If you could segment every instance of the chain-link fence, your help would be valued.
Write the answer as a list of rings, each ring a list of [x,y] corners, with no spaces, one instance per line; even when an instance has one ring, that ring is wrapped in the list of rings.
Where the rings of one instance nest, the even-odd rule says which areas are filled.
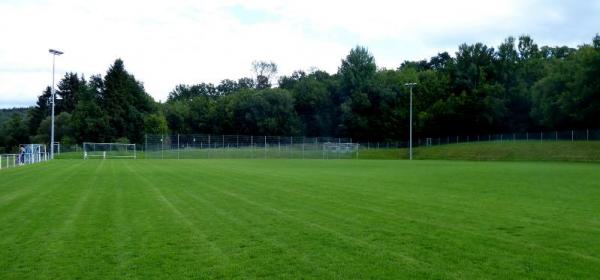
[[[137,144],[137,149],[140,153],[137,158],[158,159],[182,159],[237,158],[272,159],[276,158],[287,159],[401,159],[408,158],[408,141],[356,141],[350,138],[273,136],[221,135],[197,134],[174,134],[172,135],[146,135],[144,143]],[[504,144],[520,142],[533,144],[558,142],[567,150],[571,147],[569,143],[579,143],[600,141],[600,129],[585,129],[581,130],[545,131],[516,133],[459,135],[439,137],[416,137],[413,141],[413,147],[423,149],[430,147],[452,144],[471,143]],[[62,145],[56,151],[57,158],[67,159],[71,158],[78,159],[83,158],[83,150],[81,145]],[[1,156],[2,168],[9,166],[18,166],[17,155],[7,154]],[[418,153],[415,158],[420,158]]]
[[[600,141],[600,129],[586,129],[584,130],[543,131],[531,132],[513,133],[491,134],[454,135],[452,136],[434,137],[418,138],[413,140],[413,147],[425,147],[461,143],[485,142],[502,144],[517,141],[526,141],[530,142],[535,141],[542,143],[552,141],[558,142],[559,141],[579,142],[586,141]],[[373,149],[408,148],[408,142],[404,141],[359,141],[360,148],[369,150]]]
[[[258,158],[271,159],[275,158],[288,159],[358,159],[359,145],[348,138],[340,138],[318,137],[313,138],[303,137],[267,136],[223,135],[199,135],[146,135],[144,146],[144,157],[151,159],[191,159],[214,158]]]

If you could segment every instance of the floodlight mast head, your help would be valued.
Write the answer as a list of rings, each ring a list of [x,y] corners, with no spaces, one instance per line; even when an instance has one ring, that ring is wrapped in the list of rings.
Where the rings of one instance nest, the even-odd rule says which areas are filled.
[[[53,54],[54,55],[62,55],[64,52],[57,50],[53,49],[49,49],[49,53]]]

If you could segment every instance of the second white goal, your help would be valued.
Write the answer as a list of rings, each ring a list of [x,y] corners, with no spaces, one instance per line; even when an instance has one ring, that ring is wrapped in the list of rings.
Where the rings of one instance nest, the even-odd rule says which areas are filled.
[[[136,144],[110,143],[103,143],[83,142],[83,159],[104,159],[123,158],[127,158],[136,159],[137,154],[136,151]]]

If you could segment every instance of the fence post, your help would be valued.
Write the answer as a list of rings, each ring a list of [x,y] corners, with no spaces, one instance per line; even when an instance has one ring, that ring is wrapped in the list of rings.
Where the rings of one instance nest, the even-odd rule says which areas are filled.
[[[337,147],[338,151],[338,159],[340,159],[340,149],[339,151],[341,144],[341,138],[338,138],[338,149]],[[378,143],[378,149],[379,147],[379,141]]]
[[[586,132],[586,141],[589,141],[589,129],[587,129]]]
[[[317,152],[319,148],[318,141],[318,137],[316,137],[315,140],[315,149]],[[315,152],[315,156],[316,158],[316,154]]]
[[[529,137],[528,136],[528,132],[526,132],[526,140],[527,142]]]
[[[543,142],[543,131],[541,131],[540,134],[540,142]]]
[[[556,130],[555,132],[555,138],[557,142],[558,140],[558,134]]]
[[[572,140],[571,138],[572,142],[574,142],[574,132],[575,131],[571,130],[571,136]]]
[[[516,133],[513,133],[513,141],[517,140],[516,139]]]
[[[290,139],[290,150],[289,148],[290,154],[290,158],[293,158],[293,136],[291,136]]]
[[[178,158],[177,158],[179,161],[180,157],[180,149],[179,151],[180,145],[180,136],[181,135],[177,134],[177,152]]]
[[[254,158],[254,146],[253,137],[251,134],[251,157]]]
[[[305,137],[303,137],[302,146],[302,159],[304,159],[305,155]]]
[[[267,156],[267,142],[266,138],[267,139],[265,135],[264,137],[264,156],[266,160]]]

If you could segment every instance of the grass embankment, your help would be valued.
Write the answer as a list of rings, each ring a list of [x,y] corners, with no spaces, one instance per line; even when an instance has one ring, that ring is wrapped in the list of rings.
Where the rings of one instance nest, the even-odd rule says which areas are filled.
[[[592,141],[588,142],[582,141],[556,141],[539,142],[535,141],[513,141],[511,142],[481,142],[463,143],[425,147],[418,147],[414,149],[414,159],[470,160],[483,161],[565,161],[588,162],[600,162],[600,141]],[[359,158],[364,159],[404,159],[408,158],[408,149],[364,149],[360,151]]]
[[[240,278],[388,279],[443,278],[479,279],[484,278],[592,279],[600,275],[600,165],[575,163],[418,161],[320,160],[56,160],[51,162],[0,171],[0,279],[137,279],[202,278],[217,279]]]

